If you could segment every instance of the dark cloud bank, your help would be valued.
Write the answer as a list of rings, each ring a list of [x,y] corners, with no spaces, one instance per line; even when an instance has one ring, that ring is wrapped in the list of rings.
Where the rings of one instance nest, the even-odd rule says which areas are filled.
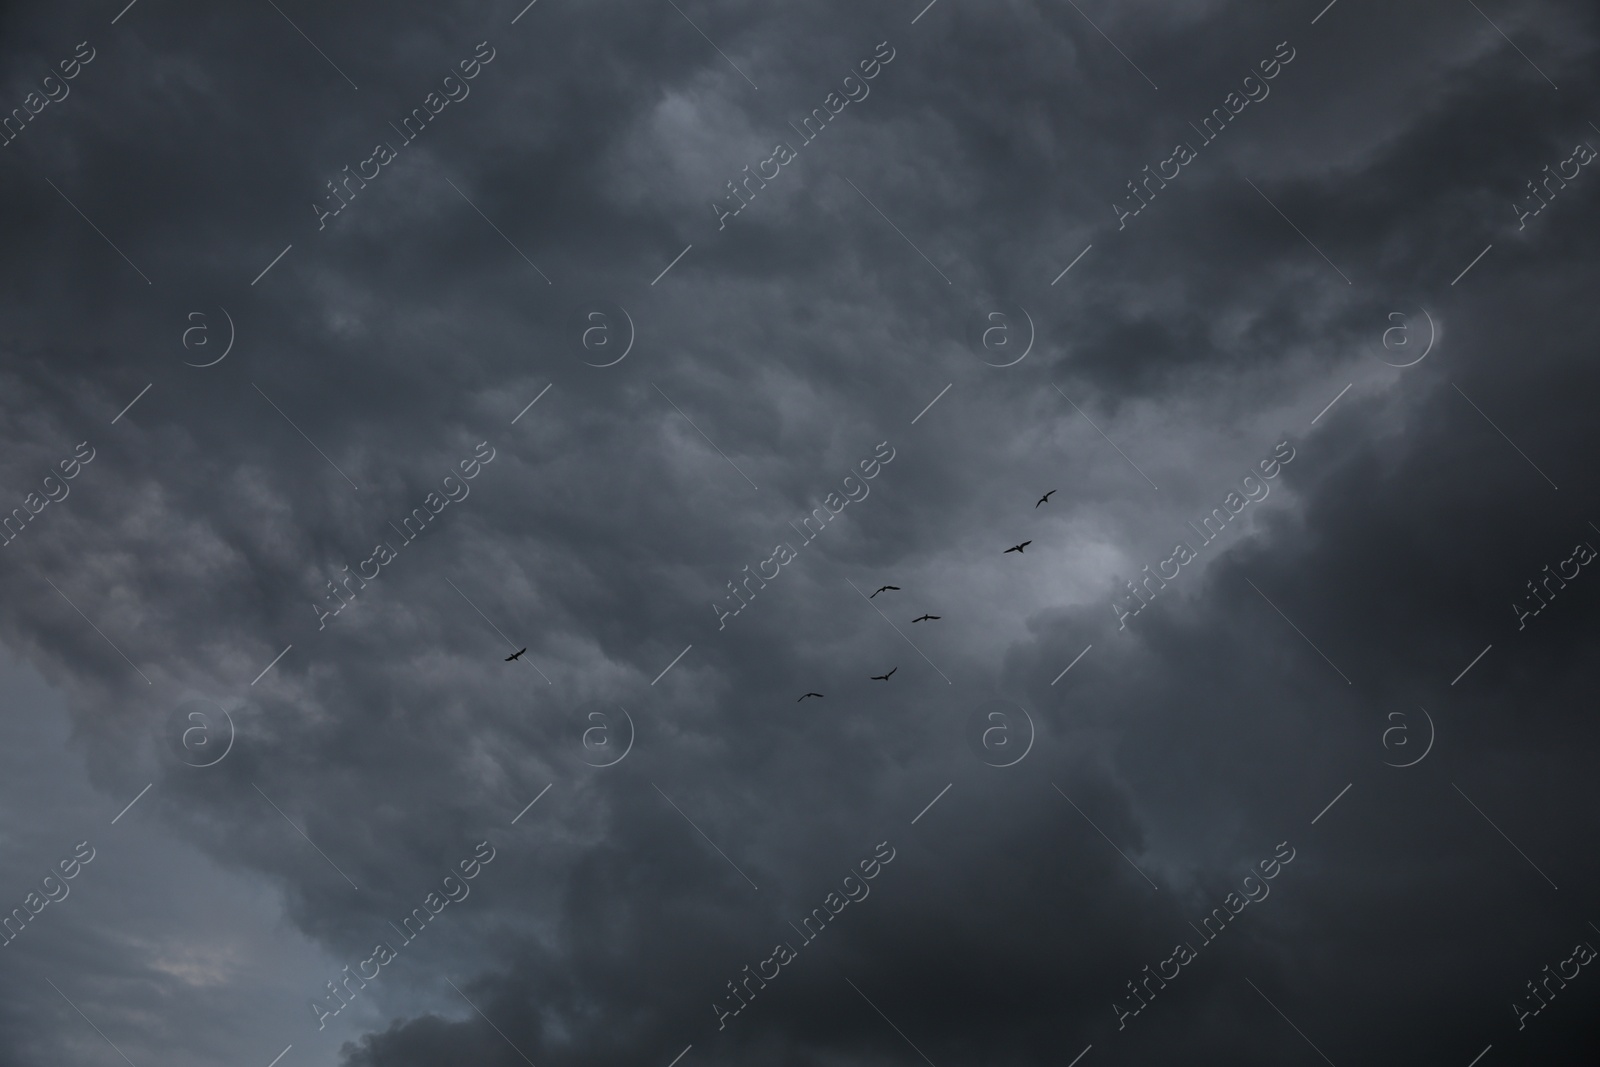
[[[1596,12],[1579,4],[973,4],[492,3],[200,8],[146,0],[127,8],[5,7],[5,331],[1,641],[18,663],[8,713],[59,717],[59,729],[19,729],[4,839],[10,928],[0,1063],[243,1062],[389,1067],[454,1064],[887,1063],[1593,1063],[1600,916],[1592,646],[1600,635],[1594,367]],[[174,943],[169,913],[222,895],[248,927],[305,939],[307,952],[222,956],[218,933]],[[99,851],[57,903],[29,905],[50,867],[87,837]],[[50,760],[86,770],[95,802],[47,803]]]

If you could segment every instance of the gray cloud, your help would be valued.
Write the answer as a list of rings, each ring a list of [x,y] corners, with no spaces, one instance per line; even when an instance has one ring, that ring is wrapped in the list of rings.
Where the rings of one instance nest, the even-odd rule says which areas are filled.
[[[1591,176],[1582,172],[1521,230],[1512,203],[1592,130],[1585,107],[1595,20],[1567,5],[1331,9],[940,3],[763,11],[728,4],[295,7],[178,18],[150,3],[98,13],[7,12],[10,99],[87,38],[97,56],[11,145],[1,485],[15,508],[85,439],[96,458],[8,544],[0,641],[32,672],[13,704],[48,701],[72,734],[19,728],[4,854],[18,901],[40,865],[104,820],[105,857],[13,947],[3,1062],[122,1060],[38,976],[47,973],[134,1063],[238,1059],[369,1067],[461,1062],[700,1062],[1073,1057],[1270,1063],[1319,1050],[1334,1061],[1468,1063],[1476,1054],[1576,1063],[1584,1043],[1582,976],[1520,1030],[1507,1006],[1587,936],[1592,752],[1582,663],[1595,624],[1580,573],[1521,631],[1512,604],[1595,530],[1588,498]],[[311,1006],[486,838],[497,858],[321,1032]],[[1295,59],[1122,230],[1112,204],[1286,40]],[[897,858],[721,1030],[714,1007],[881,841]],[[1123,1028],[1130,989],[1285,840],[1297,858]],[[1024,707],[1037,735],[1016,767],[985,767],[967,740],[992,698]],[[1296,457],[1213,543],[1192,531],[1282,441]],[[226,710],[234,745],[214,767],[184,765],[185,702]],[[494,58],[406,146],[393,128],[486,40]],[[792,128],[884,42],[895,56],[808,144]],[[883,441],[895,456],[814,540],[796,528]],[[633,748],[610,768],[583,759],[590,709],[626,708]],[[1121,630],[1112,605],[1183,540],[1197,555]],[[315,201],[386,140],[397,153],[320,231]],[[796,153],[720,230],[715,202],[782,141]],[[795,553],[724,629],[713,606],[782,544]],[[1437,732],[1426,760],[1398,770],[1382,739],[1402,712],[1420,747],[1425,707]],[[1027,359],[997,368],[974,345],[999,309]],[[1430,357],[1404,370],[1382,341],[1395,312]],[[580,341],[598,309],[624,360],[604,369]],[[69,772],[89,783],[41,808],[42,781]],[[393,559],[334,593],[385,542]],[[135,823],[108,819],[148,783]],[[452,473],[467,494],[432,506]],[[481,441],[495,458],[461,478]],[[207,346],[184,348],[197,311]]]

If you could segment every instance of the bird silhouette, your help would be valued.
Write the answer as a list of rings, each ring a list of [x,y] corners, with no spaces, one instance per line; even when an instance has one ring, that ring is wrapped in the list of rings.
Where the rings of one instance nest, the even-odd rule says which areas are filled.
[[[1012,552],[1023,553],[1026,546],[1032,543],[1030,539],[1005,550],[1003,554]]]
[[[1058,490],[1052,490],[1043,495],[1036,504],[1036,508],[1048,501],[1049,497]]]
[[[809,697],[816,697],[821,698],[825,695],[813,692],[808,692],[796,701],[800,702]]]
[[[900,587],[889,585],[884,585],[869,596],[869,600],[884,591],[888,590],[899,591]]]
[[[911,621],[914,623],[926,620],[940,620],[942,617],[929,614],[925,614],[922,616]]]
[[[871,676],[871,680],[882,680],[887,681],[890,677],[897,669],[897,667],[891,669],[891,671],[882,676]]]
[[[507,662],[519,659],[527,650],[525,646],[524,648],[505,658]]]

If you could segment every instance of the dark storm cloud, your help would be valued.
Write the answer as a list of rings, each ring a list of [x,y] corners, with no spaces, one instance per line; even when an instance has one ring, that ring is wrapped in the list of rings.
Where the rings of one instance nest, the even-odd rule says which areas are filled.
[[[1076,1057],[1265,1063],[1308,1054],[1298,1028],[1335,1062],[1467,1062],[1483,1048],[1564,1063],[1581,1047],[1582,977],[1519,1035],[1506,1004],[1585,933],[1582,894],[1595,882],[1584,656],[1594,626],[1581,573],[1522,631],[1510,606],[1590,529],[1592,200],[1586,171],[1521,230],[1511,205],[1587,128],[1593,18],[1554,3],[1519,12],[1457,5],[1155,8],[1024,4],[761,10],[726,4],[251,9],[180,17],[147,0],[119,16],[8,11],[11,97],[87,37],[98,55],[10,147],[4,485],[12,507],[85,438],[96,459],[9,544],[4,639],[67,697],[77,747],[107,798],[131,798],[223,869],[281,889],[286,916],[338,964],[236,979],[219,1015],[177,1025],[96,973],[142,974],[150,951],[135,939],[74,962],[87,1016],[194,1057],[216,1048],[259,988],[304,990],[271,1024],[299,1062],[419,1065],[474,1061],[706,1062]],[[897,857],[734,1018],[730,990],[882,841]],[[1131,989],[1286,840],[1296,859],[1136,1016]],[[214,767],[178,766],[171,713],[198,697],[228,709],[237,746]],[[1027,707],[1038,739],[1015,768],[985,767],[965,740],[996,696]],[[1205,547],[1191,529],[1282,441],[1296,449],[1271,491]],[[497,856],[410,944],[393,928],[483,839]],[[1286,40],[1295,56],[1210,145],[1192,129]],[[329,1034],[310,1005],[381,942],[398,949]],[[1416,768],[1383,768],[1385,730],[1421,705],[1437,725],[1437,748]],[[1179,540],[1199,555],[1122,630],[1112,605]],[[795,528],[883,441],[895,455],[814,541]],[[634,747],[614,768],[585,764],[589,708],[626,708]],[[1178,140],[1197,155],[1120,229],[1115,204]],[[781,544],[795,553],[723,630],[714,605]],[[781,142],[796,155],[720,228],[715,205]],[[1002,370],[975,343],[1001,306],[1015,343],[1032,317],[1032,358]],[[1404,371],[1380,341],[1395,311],[1438,352]],[[329,187],[382,144],[396,154],[332,216]],[[62,1043],[72,1016],[18,1022],[13,1056]],[[858,100],[824,103],[881,43],[894,50]],[[634,347],[608,369],[581,341],[602,305],[607,343]],[[392,555],[375,578],[330,590],[383,543]],[[808,143],[790,125],[820,106],[839,113]],[[493,49],[458,100],[442,79]],[[421,106],[432,115],[410,143],[392,126]],[[459,466],[483,441],[495,457],[468,481]],[[429,522],[413,541],[396,528],[420,506]]]

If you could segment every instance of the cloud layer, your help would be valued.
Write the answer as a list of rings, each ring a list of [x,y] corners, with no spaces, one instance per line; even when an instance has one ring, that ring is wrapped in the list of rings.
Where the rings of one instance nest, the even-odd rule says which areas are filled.
[[[1591,648],[1600,622],[1576,546],[1600,543],[1592,489],[1595,175],[1566,162],[1591,143],[1595,18],[1574,5],[1381,5],[1105,4],[564,4],[550,1],[217,10],[6,11],[8,244],[0,409],[5,645],[17,720],[3,846],[12,901],[85,838],[98,858],[8,946],[0,1063],[243,1062],[338,1065],[1075,1062],[1396,1063],[1589,1062],[1594,978],[1559,974],[1578,941],[1596,942]],[[447,907],[424,903],[485,840],[495,855]],[[843,879],[892,849],[857,900]],[[62,59],[94,52],[61,92]]]

